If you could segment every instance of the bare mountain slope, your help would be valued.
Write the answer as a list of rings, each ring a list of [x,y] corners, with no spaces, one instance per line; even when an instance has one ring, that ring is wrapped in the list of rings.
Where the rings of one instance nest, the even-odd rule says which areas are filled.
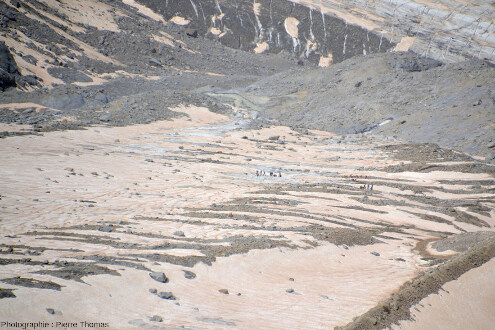
[[[272,24],[286,26],[275,33],[281,35],[280,47],[286,50],[279,54],[260,55],[228,48],[198,35],[198,31],[187,27],[197,26],[207,34],[208,25],[199,26],[192,16],[196,7],[175,7],[172,2],[165,7],[157,2],[111,1],[89,1],[77,2],[48,0],[38,1],[17,0],[1,2],[3,31],[0,37],[10,50],[4,47],[3,63],[14,71],[4,74],[6,87],[16,84],[26,92],[11,90],[0,95],[2,103],[27,103],[13,111],[10,105],[0,111],[0,121],[32,125],[35,131],[74,128],[101,123],[120,125],[140,123],[167,118],[170,114],[165,107],[162,114],[153,111],[160,105],[173,106],[185,101],[200,104],[212,104],[211,96],[204,91],[224,91],[234,87],[242,89],[234,91],[250,102],[259,113],[292,126],[323,129],[342,134],[369,132],[386,135],[413,142],[431,142],[487,158],[494,159],[494,69],[484,62],[473,61],[445,64],[412,54],[391,53],[356,57],[326,69],[302,68],[285,71],[303,56],[311,62],[323,43],[339,44],[340,49],[333,45],[334,61],[361,53],[352,52],[363,37],[371,40],[367,52],[391,49],[372,34],[366,36],[361,25],[353,37],[346,38],[352,30],[339,29],[341,17],[326,21],[328,33],[345,33],[347,46],[339,41],[320,39],[317,25],[297,24],[300,38],[314,34],[318,45],[313,52],[304,52],[301,47],[283,47],[291,43],[291,28],[282,11],[275,16],[261,4],[259,8],[260,25],[270,17]],[[228,19],[236,10],[224,5],[228,23],[217,28],[226,29],[237,21]],[[295,15],[304,23],[303,16],[312,14],[298,7],[286,15]],[[237,19],[257,14],[251,7],[242,8],[246,13],[238,13]],[[240,38],[248,38],[252,31],[247,27],[236,32]],[[189,15],[184,18],[171,15],[174,8],[179,8]],[[151,99],[160,100],[156,105],[138,100],[149,99],[148,93],[154,94]],[[204,10],[219,10],[205,1]],[[256,83],[259,78],[280,73]],[[28,112],[32,107],[43,111]],[[143,94],[134,100],[132,95]],[[277,2],[275,9],[284,4]],[[277,52],[273,45],[270,52]]]
[[[412,53],[388,53],[384,55],[372,55],[365,57],[356,57],[325,69],[300,69],[287,71],[264,79],[246,89],[230,91],[240,97],[239,102],[289,126],[328,130],[341,134],[365,133],[386,135],[413,142],[434,142],[442,146],[493,159],[495,142],[495,68],[482,61],[471,61],[443,65],[439,62],[418,56]]]

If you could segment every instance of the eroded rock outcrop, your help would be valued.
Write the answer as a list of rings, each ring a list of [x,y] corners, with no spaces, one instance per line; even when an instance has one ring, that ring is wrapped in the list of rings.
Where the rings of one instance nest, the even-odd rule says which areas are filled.
[[[142,4],[163,15],[166,19],[179,25],[193,26],[198,33],[212,39],[216,39],[229,47],[261,53],[266,52],[277,53],[284,50],[294,54],[298,58],[303,58],[324,66],[342,61],[353,56],[388,51],[396,45],[387,38],[372,30],[373,26],[367,27],[363,24],[352,24],[340,17],[329,15],[320,9],[282,0],[238,1],[196,1],[192,0],[188,2],[173,0],[165,2],[158,0],[140,0]]]
[[[17,65],[8,48],[4,42],[0,42],[0,90],[3,91],[10,87],[15,87],[15,76],[19,74],[18,70]]]

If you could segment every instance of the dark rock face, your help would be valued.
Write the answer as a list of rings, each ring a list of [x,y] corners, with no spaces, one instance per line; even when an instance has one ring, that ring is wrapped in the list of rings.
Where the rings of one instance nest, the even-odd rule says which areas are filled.
[[[3,91],[10,87],[15,87],[16,85],[15,79],[17,74],[19,76],[17,65],[7,46],[6,46],[4,42],[0,42],[0,90]]]
[[[41,79],[40,78],[35,76],[36,75],[27,75],[23,76],[19,75],[16,75],[15,78],[16,85],[20,87],[33,86],[39,86],[40,84]]]
[[[0,91],[5,91],[7,88],[19,86],[21,88],[27,85],[35,86],[39,85],[39,78],[33,75],[22,76],[19,71],[16,63],[9,49],[4,42],[0,42]],[[27,60],[29,61],[29,57]]]
[[[252,1],[244,0],[233,1],[221,0],[188,1],[174,0],[165,1],[159,0],[138,0],[144,5],[163,15],[167,20],[178,15],[192,21],[188,26],[199,34],[219,41],[226,46],[249,51],[253,50],[260,44],[265,44],[267,52],[277,53],[283,50],[293,53],[297,59],[304,58],[314,63],[318,63],[321,57],[330,57],[335,64],[353,56],[387,51],[395,45],[385,38],[358,26],[350,25],[338,18],[326,15],[317,10],[284,0],[260,0],[256,7]]]

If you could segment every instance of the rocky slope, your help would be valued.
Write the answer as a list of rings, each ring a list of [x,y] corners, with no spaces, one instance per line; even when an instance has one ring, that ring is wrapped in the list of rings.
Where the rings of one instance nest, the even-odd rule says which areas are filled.
[[[494,71],[488,62],[472,61],[447,64],[414,55],[401,55],[395,52],[380,56],[369,53],[390,51],[395,44],[378,32],[377,25],[365,24],[363,12],[359,19],[329,11],[316,11],[311,3],[287,5],[285,1],[224,3],[205,1],[200,3],[112,1],[58,2],[53,0],[33,1],[17,0],[0,3],[3,14],[1,40],[7,45],[2,48],[2,88],[17,87],[1,94],[0,121],[27,125],[27,132],[86,127],[95,124],[123,125],[169,118],[172,114],[166,109],[182,103],[207,104],[226,112],[225,98],[212,97],[211,91],[223,94],[238,93],[264,117],[278,120],[291,126],[324,129],[343,134],[369,132],[391,136],[414,142],[432,142],[493,160]],[[310,69],[314,64],[329,65],[350,58],[327,69]],[[2,136],[24,133],[7,127]],[[287,70],[296,63],[307,64],[304,68]]]
[[[442,146],[485,157],[490,161],[495,158],[495,79],[495,68],[485,62],[476,60],[452,64],[446,64],[409,53],[389,53],[385,55],[372,55],[365,57],[357,57],[324,69],[295,69],[268,77],[244,89],[237,89],[226,92],[223,98],[236,96],[239,104],[260,111],[270,117],[290,126],[327,130],[341,134],[353,134],[360,133],[393,136],[405,141],[437,143]]]

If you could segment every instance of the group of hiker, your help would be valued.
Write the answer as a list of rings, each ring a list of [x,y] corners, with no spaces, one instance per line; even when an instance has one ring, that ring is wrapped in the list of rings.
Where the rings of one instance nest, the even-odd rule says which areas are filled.
[[[358,178],[361,179],[367,179],[367,176],[359,175],[350,175],[346,177],[351,178],[352,181],[354,182],[358,182],[357,178],[358,180]]]
[[[256,176],[266,176],[266,172],[263,170],[256,170]],[[269,172],[269,176],[274,177],[282,177],[281,173],[279,170],[278,175],[274,172]]]
[[[345,176],[347,178],[356,178],[367,179],[367,175],[356,175],[353,174]]]
[[[354,182],[359,182],[358,178],[359,179],[366,179],[369,177],[366,175],[356,175],[352,174],[344,177],[348,178],[352,178],[350,179]],[[362,190],[373,190],[373,184],[365,184],[358,187]]]
[[[365,184],[358,187],[362,190],[373,190],[374,186],[373,184]],[[367,179],[367,176],[350,175],[345,177],[351,178],[353,182],[358,182],[357,178],[362,178]],[[269,177],[282,177],[280,170],[278,173],[272,171],[268,173]],[[267,174],[264,170],[256,170],[256,175],[257,177],[262,176],[267,176]]]

